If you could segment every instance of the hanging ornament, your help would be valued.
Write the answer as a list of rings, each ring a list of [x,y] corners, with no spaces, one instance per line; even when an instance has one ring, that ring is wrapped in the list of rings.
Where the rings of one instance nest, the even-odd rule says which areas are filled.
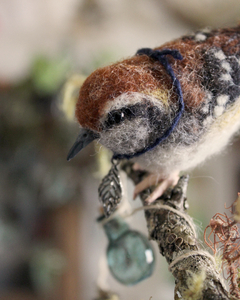
[[[112,166],[109,172],[103,179],[98,189],[99,196],[99,200],[103,207],[104,213],[106,217],[109,217],[116,209],[121,200],[122,196],[122,190],[120,178],[119,173],[117,166],[120,162],[117,160],[113,160],[112,158],[111,163],[112,161]]]
[[[134,285],[148,277],[152,274],[154,267],[155,263],[155,259],[154,252],[152,246],[147,237],[136,231],[130,229],[127,223],[121,218],[118,216],[111,219],[103,225],[104,230],[108,238],[109,242],[107,249],[107,260],[109,268],[113,276],[121,283],[125,285]],[[105,218],[100,216],[99,221]]]

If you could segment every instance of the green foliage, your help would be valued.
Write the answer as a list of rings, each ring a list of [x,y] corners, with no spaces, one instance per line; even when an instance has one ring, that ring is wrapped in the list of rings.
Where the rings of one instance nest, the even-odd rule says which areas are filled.
[[[42,94],[51,94],[55,92],[59,87],[64,80],[66,76],[67,71],[69,67],[69,62],[65,59],[60,58],[52,59],[47,58],[43,56],[38,56],[33,64],[32,73],[32,81],[34,86],[36,90]]]

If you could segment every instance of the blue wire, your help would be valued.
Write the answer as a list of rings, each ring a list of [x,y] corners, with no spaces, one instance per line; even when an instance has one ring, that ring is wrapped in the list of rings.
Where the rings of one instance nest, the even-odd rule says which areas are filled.
[[[170,76],[173,82],[173,86],[175,87],[178,97],[179,104],[179,108],[177,113],[171,125],[165,132],[161,137],[157,138],[155,142],[151,145],[135,153],[131,154],[114,154],[112,159],[125,159],[123,158],[130,159],[139,156],[154,148],[155,147],[168,137],[177,125],[183,113],[184,109],[184,104],[181,86],[179,81],[176,77],[166,55],[171,55],[174,59],[182,60],[183,58],[179,51],[174,49],[173,50],[169,49],[159,50],[153,50],[149,48],[143,48],[137,51],[136,55],[146,55],[160,62],[165,68],[167,72]]]

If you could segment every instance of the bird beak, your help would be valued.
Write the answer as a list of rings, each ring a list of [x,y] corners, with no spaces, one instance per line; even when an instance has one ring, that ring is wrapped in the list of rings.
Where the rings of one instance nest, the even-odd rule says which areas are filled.
[[[99,134],[96,133],[88,129],[86,129],[82,128],[75,142],[71,148],[69,152],[67,157],[67,161],[69,161],[77,155],[78,153],[79,152],[94,140],[98,138],[99,138]]]

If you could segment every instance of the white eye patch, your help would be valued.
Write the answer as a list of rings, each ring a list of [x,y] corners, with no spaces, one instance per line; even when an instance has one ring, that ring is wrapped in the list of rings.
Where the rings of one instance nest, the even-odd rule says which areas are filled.
[[[134,153],[138,150],[147,147],[148,141],[149,133],[151,129],[147,120],[143,118],[136,118],[132,120],[126,120],[121,124],[101,133],[100,142],[102,144],[113,151],[114,153],[125,154],[129,154]]]
[[[108,113],[114,110],[118,110],[124,108],[122,107],[132,106],[138,103],[140,104],[141,103],[145,100],[150,102],[161,109],[165,108],[166,110],[166,101],[164,102],[160,101],[159,99],[154,96],[156,95],[152,93],[152,95],[136,92],[128,92],[122,94],[116,98],[115,97],[114,101],[109,101],[105,107],[105,111]]]

